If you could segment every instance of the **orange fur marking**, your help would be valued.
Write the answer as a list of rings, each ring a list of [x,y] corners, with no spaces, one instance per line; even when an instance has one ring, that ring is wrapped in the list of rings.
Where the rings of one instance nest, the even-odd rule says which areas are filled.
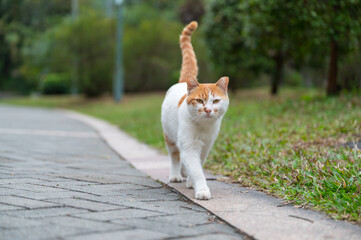
[[[183,95],[178,104],[178,108],[179,108],[185,99],[187,95],[185,93],[184,96]]]
[[[175,143],[171,142],[173,141],[170,141],[168,137],[164,134],[164,138],[166,143],[167,143],[168,146],[175,146]]]
[[[188,81],[187,80],[187,75],[191,75],[192,77],[196,79],[198,72],[197,60],[191,43],[191,35],[194,30],[198,27],[198,23],[195,21],[193,21],[184,28],[180,37],[180,45],[182,53],[182,65],[179,83]]]
[[[177,150],[171,153],[171,155],[177,159],[179,160],[178,155],[179,157],[179,151]]]

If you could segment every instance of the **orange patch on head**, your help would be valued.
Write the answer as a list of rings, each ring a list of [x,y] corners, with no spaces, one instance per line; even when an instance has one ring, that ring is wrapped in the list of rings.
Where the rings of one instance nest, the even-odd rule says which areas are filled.
[[[184,96],[183,95],[178,104],[178,108],[179,108],[185,99],[187,95],[185,93]]]
[[[219,87],[215,84],[200,84],[188,95],[187,100],[187,105],[196,101],[196,99],[203,99],[205,102],[208,101],[209,95],[210,94],[217,96],[223,99],[228,99],[228,98],[225,92]]]

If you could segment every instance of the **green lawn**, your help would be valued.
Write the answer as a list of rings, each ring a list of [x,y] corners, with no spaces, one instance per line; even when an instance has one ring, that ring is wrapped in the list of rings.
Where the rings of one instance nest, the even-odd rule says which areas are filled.
[[[307,207],[322,211],[337,219],[344,219],[361,223],[361,151],[348,149],[341,146],[345,142],[355,140],[361,140],[361,97],[352,97],[326,98],[319,92],[312,90],[283,90],[279,97],[271,98],[265,90],[244,90],[230,96],[231,102],[228,112],[224,119],[220,135],[213,148],[207,161],[206,168],[216,173],[230,176],[233,181],[245,186],[253,187],[283,198],[301,207]],[[86,101],[80,98],[58,97],[33,99],[29,98],[20,98],[3,101],[1,103],[50,107],[62,107],[74,110],[108,120],[144,142],[163,150],[164,146],[160,121],[160,110],[163,94],[152,94],[127,96],[121,104],[115,104],[109,99],[103,99],[95,101]]]

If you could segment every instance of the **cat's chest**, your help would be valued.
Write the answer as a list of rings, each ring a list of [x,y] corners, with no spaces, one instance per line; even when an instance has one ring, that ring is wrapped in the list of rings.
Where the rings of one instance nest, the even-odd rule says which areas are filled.
[[[194,130],[194,137],[200,139],[205,142],[209,141],[213,141],[217,136],[219,131],[219,127],[217,124],[213,124],[215,125],[204,127],[195,127]]]

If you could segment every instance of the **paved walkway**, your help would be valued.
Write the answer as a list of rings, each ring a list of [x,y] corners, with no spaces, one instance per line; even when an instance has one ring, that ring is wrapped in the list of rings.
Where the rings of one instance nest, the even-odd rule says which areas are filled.
[[[28,108],[0,106],[0,239],[167,239],[250,239],[204,209],[188,201],[176,192],[147,177],[113,152],[99,137],[93,129],[56,111]]]

